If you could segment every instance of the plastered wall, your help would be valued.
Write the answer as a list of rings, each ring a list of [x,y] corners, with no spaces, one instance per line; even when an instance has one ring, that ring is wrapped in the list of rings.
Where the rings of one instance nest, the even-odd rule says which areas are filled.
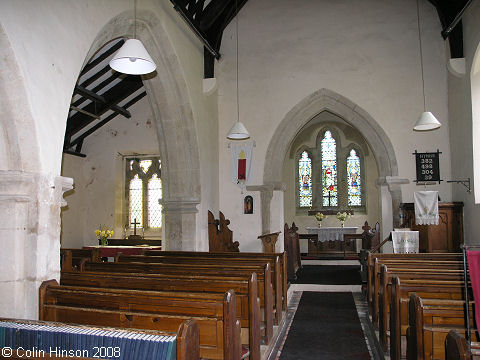
[[[415,179],[415,164],[412,151],[442,151],[441,164],[442,178],[451,178],[447,97],[446,48],[440,34],[441,28],[435,8],[426,1],[420,1],[420,9],[424,63],[426,103],[429,110],[434,112],[444,126],[435,132],[417,133],[412,131],[414,123],[423,110],[423,99],[416,8],[415,0],[397,1],[385,1],[337,2],[327,1],[249,0],[239,13],[239,86],[240,118],[256,142],[252,174],[249,185],[262,185],[266,150],[276,128],[294,106],[319,89],[326,88],[345,97],[365,110],[383,128],[393,145],[398,164],[398,177],[411,180]],[[230,160],[225,137],[236,118],[235,59],[235,27],[232,23],[225,31],[222,45],[223,57],[217,68],[219,83],[219,115],[220,207],[228,218],[233,219],[231,227],[235,233],[240,231],[247,236],[239,240],[241,250],[259,250],[257,221],[240,212],[241,191],[230,181]],[[451,185],[444,182],[431,188],[439,191],[443,202],[452,200]],[[402,186],[402,201],[413,202],[413,193],[417,188],[413,182]],[[272,205],[278,225],[283,222],[283,211],[278,211],[280,204],[273,201]],[[270,231],[281,231],[280,227]]]
[[[449,111],[451,119],[450,128],[450,137],[452,152],[452,174],[455,179],[460,180],[471,178],[472,182],[472,192],[468,193],[462,185],[453,185],[453,196],[455,200],[464,202],[464,226],[465,244],[480,244],[478,234],[480,230],[480,224],[478,220],[480,215],[480,205],[475,204],[474,191],[479,189],[474,185],[473,180],[478,184],[478,179],[474,179],[473,163],[478,163],[480,159],[473,151],[473,141],[478,142],[478,133],[474,133],[478,128],[478,118],[472,118],[472,102],[478,102],[479,98],[472,99],[472,85],[471,81],[472,65],[480,43],[480,3],[473,2],[462,19],[464,36],[464,53],[466,65],[466,74],[460,77],[450,74],[448,78],[449,90]]]
[[[94,232],[102,225],[114,230],[115,234],[114,238],[120,238],[124,236],[125,186],[125,175],[124,156],[139,155],[160,155],[155,122],[147,99],[145,97],[129,109],[132,115],[130,119],[119,116],[115,118],[95,133],[85,139],[82,151],[88,157],[82,158],[65,154],[63,158],[62,174],[75,180],[75,189],[65,196],[69,206],[62,210],[62,246],[68,248],[77,248],[88,245],[98,244]],[[162,235],[153,232],[149,237]]]

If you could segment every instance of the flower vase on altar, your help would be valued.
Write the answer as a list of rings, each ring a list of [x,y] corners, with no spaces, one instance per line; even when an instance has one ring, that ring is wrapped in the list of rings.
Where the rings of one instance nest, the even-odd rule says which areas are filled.
[[[95,231],[95,233],[98,239],[99,243],[99,245],[103,246],[107,246],[108,244],[108,238],[112,236],[113,236],[114,232],[107,227],[101,227]]]
[[[342,213],[338,212],[336,216],[337,218],[340,222],[341,228],[344,228],[344,223],[347,218],[348,218],[348,214],[345,212]]]
[[[318,211],[315,215],[315,217],[317,221],[318,227],[321,228],[322,226],[322,222],[323,220],[326,216],[323,214],[319,212]]]

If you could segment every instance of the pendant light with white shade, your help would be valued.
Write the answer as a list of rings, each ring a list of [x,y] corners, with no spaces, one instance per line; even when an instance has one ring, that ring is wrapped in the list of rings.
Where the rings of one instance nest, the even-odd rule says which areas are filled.
[[[421,65],[422,83],[423,95],[424,111],[419,118],[415,124],[413,130],[418,131],[424,131],[433,130],[438,128],[442,125],[431,112],[427,112],[426,109],[425,84],[424,78],[423,57],[422,45],[421,36],[420,22],[419,9],[419,0],[416,0],[417,6],[417,19],[418,31],[420,54]]]
[[[237,0],[235,0],[236,20],[236,89],[237,111],[237,120],[232,127],[228,133],[226,138],[233,140],[244,140],[249,138],[250,136],[245,126],[240,122],[239,117],[240,119],[239,113],[240,109],[239,104],[239,80],[238,73],[239,75],[238,52],[238,7]]]
[[[132,75],[141,75],[151,73],[156,69],[156,65],[140,40],[136,39],[136,0],[134,0],[134,38],[126,40],[122,47],[117,51],[109,63],[111,68],[119,72]]]

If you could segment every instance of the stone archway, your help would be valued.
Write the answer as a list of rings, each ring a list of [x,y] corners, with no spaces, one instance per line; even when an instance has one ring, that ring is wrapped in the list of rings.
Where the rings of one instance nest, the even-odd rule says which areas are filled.
[[[364,110],[348,99],[328,89],[321,89],[302,100],[288,112],[277,128],[269,144],[266,155],[263,181],[265,185],[278,190],[282,190],[282,172],[284,159],[297,133],[314,117],[323,111],[328,111],[337,115],[359,131],[368,143],[375,157],[379,173],[378,186],[387,186],[391,197],[392,209],[382,209],[382,220],[384,224],[392,221],[391,216],[395,227],[399,222],[399,206],[402,200],[401,185],[409,181],[398,177],[398,169],[396,157],[392,144],[384,131],[375,120]],[[269,211],[265,211],[266,218],[262,218],[264,228],[270,228]],[[263,208],[269,208],[269,204],[262,204]]]
[[[166,248],[170,250],[195,250],[195,239],[197,206],[200,202],[200,175],[197,140],[194,120],[186,83],[178,58],[168,37],[159,20],[152,11],[137,10],[136,23],[136,37],[141,40],[157,65],[156,76],[147,75],[143,79],[147,94],[157,126],[157,132],[162,158],[162,175],[164,190],[163,209],[165,216],[165,236]],[[93,43],[86,59],[90,59],[98,49],[111,40],[133,34],[134,17],[133,10],[121,14],[110,20],[103,28]]]

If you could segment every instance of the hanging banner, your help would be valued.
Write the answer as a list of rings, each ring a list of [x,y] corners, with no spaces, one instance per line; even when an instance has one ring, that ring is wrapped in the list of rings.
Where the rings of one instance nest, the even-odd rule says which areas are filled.
[[[243,188],[248,180],[250,173],[253,150],[255,144],[252,140],[251,142],[230,142],[228,146],[231,152],[232,172],[232,182],[238,185]]]

